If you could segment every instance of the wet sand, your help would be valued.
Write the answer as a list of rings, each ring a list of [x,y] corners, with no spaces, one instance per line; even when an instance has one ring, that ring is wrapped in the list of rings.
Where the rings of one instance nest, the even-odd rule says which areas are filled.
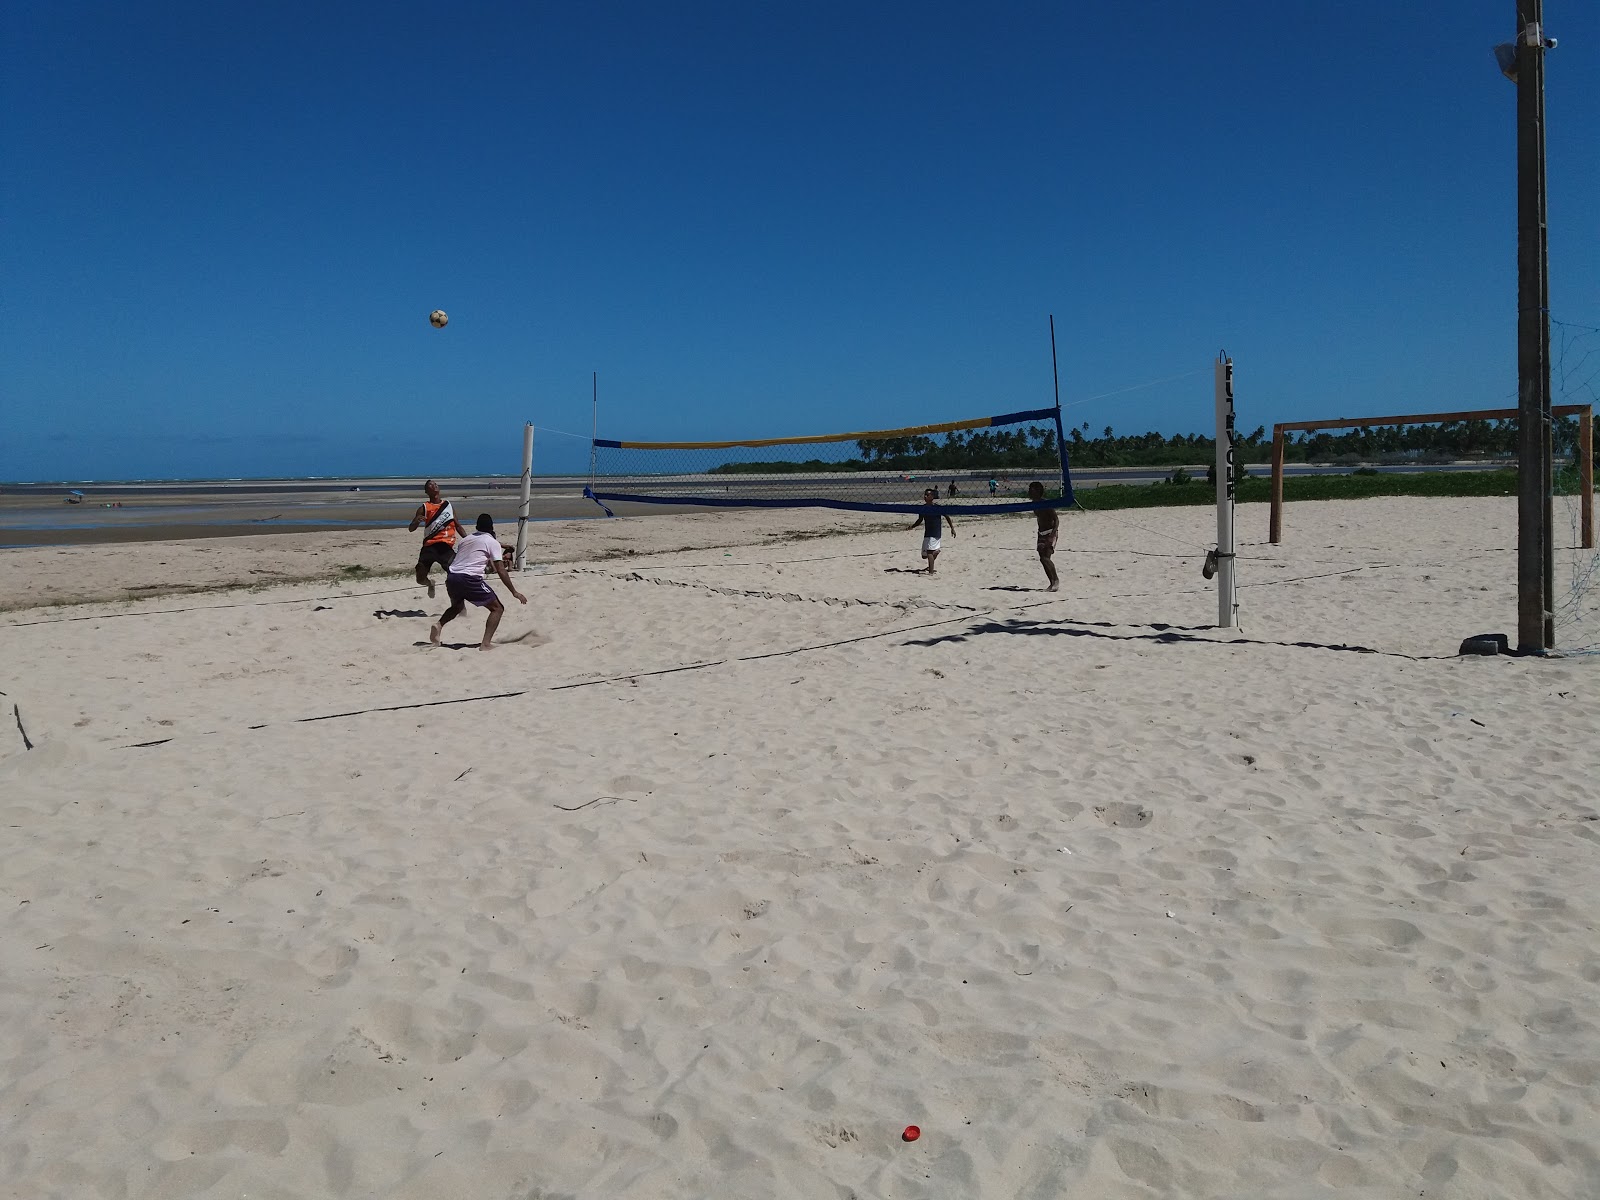
[[[65,485],[7,485],[0,495],[0,548],[109,544],[309,532],[405,529],[422,498],[416,481],[254,481],[238,484],[209,482],[158,484],[84,485],[82,503],[65,503]],[[514,529],[519,507],[519,480],[441,480],[462,521],[470,526],[478,511],[490,511],[499,526]],[[531,521],[567,520],[603,516],[601,508],[583,496],[581,479],[536,480],[530,504]],[[623,506],[620,511],[661,511],[659,506]]]
[[[47,545],[0,548],[0,611],[51,605],[124,600],[301,582],[359,584],[365,580],[407,578],[413,573],[420,537],[400,523],[390,527],[325,531],[251,526],[252,538],[231,537],[232,527],[184,539],[164,526],[145,526],[145,537],[87,545]],[[797,541],[841,530],[883,528],[882,514],[841,514],[818,510],[786,511],[778,521],[769,510],[698,510],[655,520],[547,520],[532,528],[528,541],[529,565],[620,559],[658,552]],[[516,541],[515,517],[497,523],[497,536],[508,546]],[[639,506],[660,514],[658,506]]]
[[[419,479],[350,478],[341,479],[17,484],[0,485],[0,548],[82,545],[179,540],[296,532],[404,529],[423,498]],[[520,478],[507,476],[441,477],[437,481],[464,523],[470,525],[478,512],[489,511],[501,528],[514,525],[520,502]],[[543,476],[532,479],[529,519],[542,522],[599,517],[604,510],[583,495],[586,476]],[[885,485],[905,489],[905,502],[915,504],[923,481],[917,477],[898,479],[891,473],[861,473],[828,480],[824,494],[843,500],[883,499]],[[713,490],[759,501],[793,486],[788,478],[703,477]],[[1079,474],[1075,484],[1081,488],[1164,476],[1143,468],[1107,468]],[[607,507],[619,517],[708,512],[701,506],[607,501]],[[1020,499],[1021,484],[1016,476],[1005,483],[1001,499]],[[642,480],[608,479],[611,490],[625,490]],[[981,502],[988,497],[976,486],[960,502]],[[81,503],[66,502],[74,491],[81,493]]]

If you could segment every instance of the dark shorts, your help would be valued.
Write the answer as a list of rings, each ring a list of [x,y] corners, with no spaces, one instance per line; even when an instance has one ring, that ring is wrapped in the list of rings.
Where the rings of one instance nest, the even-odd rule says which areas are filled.
[[[446,591],[452,602],[460,603],[469,602],[482,607],[492,607],[498,604],[498,598],[483,577],[463,575],[446,572]]]
[[[426,573],[435,563],[447,569],[453,560],[455,552],[453,545],[443,542],[425,543],[421,550],[417,564],[417,569]]]

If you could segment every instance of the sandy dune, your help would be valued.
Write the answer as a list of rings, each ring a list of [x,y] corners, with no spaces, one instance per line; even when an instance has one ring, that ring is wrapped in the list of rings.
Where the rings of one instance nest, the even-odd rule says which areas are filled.
[[[493,653],[475,651],[481,616],[451,626],[442,649],[422,646],[438,603],[387,571],[406,567],[411,536],[331,534],[0,553],[0,909],[0,1194],[33,1197],[1350,1197],[1573,1198],[1600,1195],[1599,660],[1457,659],[1461,638],[1514,625],[1514,502],[1395,500],[1293,506],[1286,544],[1241,548],[1241,629],[1220,632],[1199,559],[1215,530],[1204,509],[1064,517],[1061,594],[1043,594],[1028,518],[963,522],[929,580],[902,520],[809,513],[725,514],[545,526]],[[264,586],[128,600],[129,591],[225,586],[254,578]],[[1240,510],[1252,544],[1266,514]]]

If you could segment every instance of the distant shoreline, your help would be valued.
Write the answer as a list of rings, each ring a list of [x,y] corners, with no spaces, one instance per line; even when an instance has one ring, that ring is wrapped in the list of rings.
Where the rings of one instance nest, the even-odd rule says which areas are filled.
[[[87,494],[134,491],[179,494],[228,494],[238,492],[270,492],[419,491],[423,476],[355,476],[275,477],[253,478],[216,478],[109,480],[0,481],[0,495],[53,494],[77,490]],[[443,487],[488,489],[517,488],[521,475],[488,475],[434,476]],[[571,483],[581,486],[587,479],[586,475],[533,475],[534,486]]]
[[[422,499],[419,479],[351,478],[101,483],[70,488],[56,484],[0,485],[0,550],[192,540],[293,533],[404,530]],[[1422,492],[1426,494],[1474,494],[1495,480],[1478,463],[1453,467],[1387,469],[1378,478],[1334,480],[1328,476],[1347,476],[1349,468],[1296,465],[1289,468],[1288,499]],[[1084,507],[1137,507],[1210,502],[1202,465],[1193,468],[1199,482],[1153,489],[1140,485],[1167,481],[1170,471],[1150,468],[1096,468],[1074,473]],[[489,512],[502,529],[514,527],[518,514],[520,476],[440,477],[441,488],[468,522],[479,512]],[[539,523],[601,517],[599,505],[583,496],[585,476],[535,476],[531,488],[529,520]],[[705,512],[695,506],[617,503],[608,503],[617,516],[660,516],[675,512]],[[1265,473],[1257,471],[1240,485],[1240,502],[1264,498]],[[1401,484],[1393,475],[1433,476],[1426,484]],[[82,497],[78,503],[64,502],[72,492]]]
[[[273,534],[404,530],[423,498],[419,480],[344,479],[106,483],[72,487],[50,484],[0,486],[0,550],[245,537]],[[489,512],[503,531],[515,529],[520,502],[518,477],[490,476],[459,478],[439,476],[439,483],[469,526],[479,512]],[[581,495],[586,479],[577,477],[541,477],[534,480],[530,504],[530,521],[541,523],[603,516],[599,506]],[[661,512],[659,506],[612,506],[626,515]],[[82,493],[81,503],[65,503],[67,493]]]
[[[75,490],[89,495],[110,493],[220,494],[255,493],[405,492],[418,491],[425,476],[347,475],[339,476],[86,480],[0,481],[0,496],[57,495]],[[1469,459],[1401,463],[1381,461],[1323,462],[1291,461],[1285,465],[1289,470],[1346,473],[1362,467],[1411,472],[1502,469],[1516,466],[1515,456],[1508,459]],[[467,490],[515,490],[520,484],[521,475],[484,473],[467,475],[437,474],[433,476],[447,494]],[[1119,475],[1170,475],[1173,470],[1206,471],[1209,461],[1180,464],[1073,467],[1074,478]],[[901,474],[913,479],[952,478],[986,478],[988,473],[979,471],[920,468],[911,472],[891,470],[849,473],[893,477]],[[589,483],[588,474],[533,474],[530,481],[534,491],[568,486],[580,489]],[[1254,475],[1270,469],[1265,462],[1240,463]]]

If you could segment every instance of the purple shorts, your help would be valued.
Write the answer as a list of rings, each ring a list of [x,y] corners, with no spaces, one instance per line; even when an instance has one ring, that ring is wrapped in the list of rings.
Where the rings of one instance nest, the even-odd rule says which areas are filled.
[[[452,601],[458,603],[470,602],[480,607],[494,607],[498,602],[498,598],[482,576],[463,575],[452,572],[447,572],[445,581],[447,594]]]

